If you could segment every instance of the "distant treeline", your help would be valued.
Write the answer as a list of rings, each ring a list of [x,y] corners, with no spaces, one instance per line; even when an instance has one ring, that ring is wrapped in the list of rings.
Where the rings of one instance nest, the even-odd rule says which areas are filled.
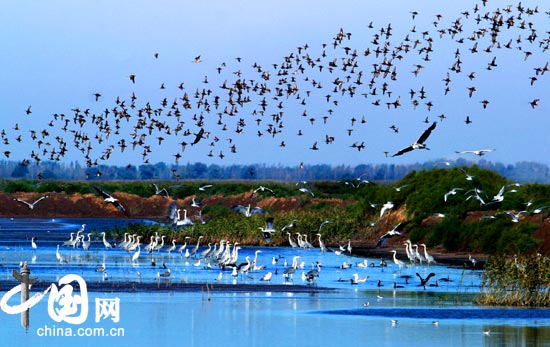
[[[171,165],[163,162],[136,166],[101,165],[92,167],[87,167],[75,162],[64,163],[56,162],[41,162],[39,166],[34,164],[24,164],[14,161],[1,161],[0,170],[0,178],[4,179],[15,178],[39,179],[80,180],[167,180],[190,179],[213,180],[227,179],[244,180],[272,180],[289,182],[296,181],[335,180],[361,178],[371,181],[398,181],[412,171],[427,170],[434,168],[455,167],[469,167],[476,164],[479,168],[493,171],[510,180],[521,182],[544,183],[550,183],[550,173],[548,165],[532,162],[520,162],[508,165],[482,160],[475,162],[462,159],[450,162],[442,160],[420,163],[396,165],[392,164],[374,164],[342,165],[332,166],[327,164],[296,166],[258,164],[252,165],[222,165],[198,163],[190,163],[183,165]]]

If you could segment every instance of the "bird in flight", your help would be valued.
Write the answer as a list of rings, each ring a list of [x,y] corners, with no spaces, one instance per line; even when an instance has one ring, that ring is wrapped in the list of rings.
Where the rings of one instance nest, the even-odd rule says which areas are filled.
[[[18,202],[22,204],[27,206],[30,210],[33,210],[36,204],[44,199],[48,197],[48,195],[46,195],[38,198],[34,201],[31,203],[28,202],[18,198],[14,198],[13,200]]]
[[[429,149],[424,143],[428,138],[433,130],[435,129],[436,125],[437,122],[433,122],[431,126],[426,129],[420,136],[417,141],[409,146],[402,149],[392,155],[392,157],[399,156],[403,154],[411,151],[415,149]]]
[[[486,154],[484,153],[488,153],[494,151],[494,149],[481,149],[477,150],[471,150],[459,151],[455,151],[455,153],[460,154],[469,154],[467,153],[473,154],[478,156],[482,156]]]
[[[391,230],[381,236],[376,246],[376,248],[377,248],[381,247],[390,237],[401,235],[401,233],[406,222],[402,222],[397,225]]]
[[[122,204],[117,199],[96,186],[92,187],[103,197],[105,202],[113,204],[114,206],[127,216],[129,215],[128,213]]]

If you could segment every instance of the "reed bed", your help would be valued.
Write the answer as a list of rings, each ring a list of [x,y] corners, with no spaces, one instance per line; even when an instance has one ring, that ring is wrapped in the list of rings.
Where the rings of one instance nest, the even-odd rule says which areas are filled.
[[[485,265],[480,295],[475,298],[474,302],[481,305],[508,306],[541,307],[550,307],[550,258],[539,254],[534,254],[525,256],[499,256],[490,258]]]

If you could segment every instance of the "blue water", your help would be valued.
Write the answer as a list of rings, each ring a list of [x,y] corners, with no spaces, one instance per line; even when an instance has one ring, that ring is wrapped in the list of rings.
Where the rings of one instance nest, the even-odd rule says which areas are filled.
[[[362,268],[356,265],[362,258],[323,253],[319,249],[299,250],[281,247],[244,247],[239,254],[239,262],[247,255],[252,258],[258,249],[258,264],[266,267],[234,278],[231,273],[176,253],[158,252],[151,255],[143,251],[136,262],[131,261],[132,254],[120,249],[105,250],[99,238],[93,242],[89,251],[76,248],[61,247],[60,251],[69,262],[61,265],[55,257],[55,247],[83,224],[97,236],[102,229],[123,226],[129,221],[105,219],[18,220],[0,219],[0,282],[10,286],[18,284],[11,275],[13,269],[18,270],[20,261],[28,261],[32,276],[40,280],[32,287],[31,294],[41,291],[67,274],[77,274],[86,281],[91,289],[88,299],[90,310],[85,324],[77,325],[53,321],[49,315],[46,297],[31,309],[30,327],[27,332],[21,327],[19,315],[9,315],[0,311],[1,321],[0,332],[15,338],[10,346],[52,345],[61,346],[95,346],[99,343],[120,346],[150,345],[155,346],[326,346],[339,344],[398,346],[550,346],[550,309],[487,308],[472,306],[472,299],[479,291],[480,271],[439,265],[398,268],[392,263],[388,251],[388,267],[379,267],[380,259],[367,259],[369,266]],[[95,298],[120,300],[120,319],[117,323],[105,318],[95,323]],[[289,267],[294,255],[299,255],[304,268],[298,269],[291,280],[285,280],[281,274],[286,260]],[[311,285],[301,279],[301,273],[309,271],[315,261],[322,264],[319,278]],[[432,271],[436,274],[429,283],[433,284],[439,279],[439,286],[418,287],[417,271],[423,278]],[[66,336],[69,331],[76,334],[79,327],[83,333],[112,332],[125,336]],[[171,270],[171,277],[156,279],[163,263]],[[368,277],[364,283],[352,285],[349,280],[355,274]],[[270,283],[262,283],[259,278],[268,271],[275,274]],[[182,290],[178,285],[200,283],[199,289]],[[31,236],[38,236],[38,250],[33,250],[29,244]],[[94,269],[103,263],[106,267],[108,279]],[[153,285],[149,291],[138,290],[144,284]],[[340,268],[344,262],[353,266],[347,269]],[[404,288],[393,289],[393,281]],[[255,285],[252,290],[242,290],[249,285]],[[278,258],[278,264],[272,264],[272,257]],[[13,299],[9,304],[16,305],[19,299]],[[214,279],[223,272],[221,281]],[[192,248],[197,240],[190,240]],[[150,265],[153,257],[157,265]],[[294,290],[300,286],[307,290]]]

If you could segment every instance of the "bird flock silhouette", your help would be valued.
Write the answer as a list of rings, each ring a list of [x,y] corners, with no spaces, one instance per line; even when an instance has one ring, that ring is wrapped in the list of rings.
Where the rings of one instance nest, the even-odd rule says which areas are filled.
[[[129,150],[139,153],[143,163],[148,164],[153,151],[162,151],[165,159],[172,158],[176,164],[190,151],[202,151],[205,156],[222,158],[239,153],[240,138],[244,136],[284,148],[289,144],[302,147],[305,157],[309,151],[318,151],[337,143],[358,152],[368,151],[367,130],[372,117],[383,117],[388,128],[373,130],[380,133],[388,132],[387,151],[372,154],[390,157],[403,155],[414,149],[428,149],[427,138],[446,126],[448,117],[460,117],[468,127],[484,114],[491,115],[492,94],[477,85],[479,77],[489,81],[510,73],[499,65],[503,56],[530,68],[531,74],[518,81],[517,88],[532,88],[532,98],[518,101],[525,106],[525,112],[537,108],[542,101],[542,91],[537,87],[550,68],[547,62],[540,61],[550,46],[550,31],[536,27],[547,22],[550,12],[518,3],[492,9],[488,1],[483,0],[453,17],[411,12],[410,23],[389,24],[377,27],[372,21],[365,26],[369,42],[353,40],[356,35],[341,28],[328,42],[312,45],[306,43],[292,50],[278,61],[267,63],[250,62],[250,57],[236,57],[218,64],[214,71],[205,71],[203,79],[196,86],[183,80],[175,86],[165,82],[152,88],[160,90],[159,100],[147,100],[136,91],[108,101],[99,90],[91,93],[91,104],[71,107],[68,111],[55,113],[48,117],[29,104],[11,129],[1,129],[4,157],[9,158],[13,147],[32,139],[29,156],[21,161],[21,165],[46,161],[63,161],[69,154],[79,156],[89,168],[105,163],[116,153],[123,158]],[[400,135],[406,126],[418,131],[410,122],[411,117],[416,117],[419,123],[431,124],[415,143],[407,147],[410,140],[398,138],[394,141],[392,134]],[[479,106],[478,115],[450,112],[444,98],[455,94],[462,102]],[[449,153],[484,155],[496,149],[470,149],[452,148]],[[42,129],[23,130],[19,123],[39,124],[35,117],[48,118],[47,123]],[[207,51],[188,60],[195,70],[203,66]],[[131,89],[146,79],[136,73],[126,77]],[[416,24],[420,16],[433,18],[429,26],[422,28]],[[162,64],[163,52],[150,52],[154,63]],[[352,102],[358,105],[353,113],[341,106]],[[306,134],[313,134],[313,143],[299,139]],[[176,142],[178,147],[162,145]],[[407,113],[407,118],[394,116]]]

